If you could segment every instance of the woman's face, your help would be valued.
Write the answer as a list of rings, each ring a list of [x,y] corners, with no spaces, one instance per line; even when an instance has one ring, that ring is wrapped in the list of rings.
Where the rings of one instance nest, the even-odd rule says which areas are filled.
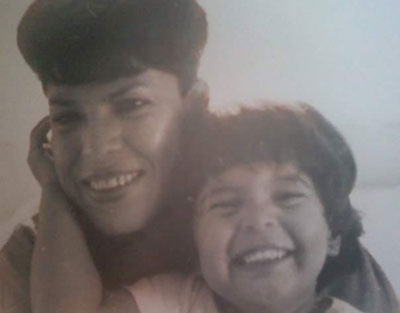
[[[240,309],[263,308],[271,312],[292,312],[303,306],[312,305],[317,277],[323,266],[327,253],[327,246],[330,234],[324,215],[323,207],[310,178],[291,164],[278,165],[274,163],[254,163],[249,165],[239,165],[229,169],[210,179],[202,190],[197,200],[195,223],[195,236],[200,258],[201,269],[206,281],[219,296]]]
[[[76,86],[50,85],[47,91],[50,107],[52,138],[52,146],[56,170],[62,187],[68,195],[100,230],[108,234],[118,234],[136,231],[143,228],[156,213],[161,203],[179,149],[182,119],[184,112],[184,104],[177,79],[174,75],[156,70],[150,69],[140,74],[106,83],[94,83]]]

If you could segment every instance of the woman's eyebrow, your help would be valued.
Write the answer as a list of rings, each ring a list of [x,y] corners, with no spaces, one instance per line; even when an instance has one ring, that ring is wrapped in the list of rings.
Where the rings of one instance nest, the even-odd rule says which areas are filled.
[[[122,96],[131,90],[131,89],[144,86],[145,85],[144,82],[138,81],[134,81],[136,82],[132,82],[124,86],[123,86],[115,91],[114,91],[108,95],[107,96],[108,99],[114,99]]]
[[[58,96],[53,96],[55,97],[50,97],[48,101],[50,106],[54,106],[69,107],[77,104],[77,101],[72,99],[69,99]]]

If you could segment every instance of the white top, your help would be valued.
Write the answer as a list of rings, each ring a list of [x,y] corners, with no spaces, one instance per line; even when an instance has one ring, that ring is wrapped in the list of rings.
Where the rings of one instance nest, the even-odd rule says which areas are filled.
[[[144,279],[133,285],[128,287],[136,302],[140,313],[218,313],[211,291],[200,276],[194,274],[187,276],[181,274],[171,273]],[[353,307],[348,303],[333,297],[332,306],[324,313],[363,313]]]

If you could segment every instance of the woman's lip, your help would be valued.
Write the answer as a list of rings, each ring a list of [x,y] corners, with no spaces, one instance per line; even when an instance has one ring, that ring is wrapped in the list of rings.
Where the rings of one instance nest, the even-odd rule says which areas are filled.
[[[105,179],[101,180],[92,180],[87,181],[84,185],[90,199],[99,205],[106,204],[108,205],[111,202],[119,201],[127,195],[127,191],[130,193],[134,191],[131,188],[139,183],[146,176],[144,171],[135,174],[130,180],[123,180],[116,182],[114,181],[120,179],[126,179],[119,176],[111,176]],[[131,172],[126,174],[119,174],[122,175],[132,175]]]
[[[128,171],[110,172],[93,175],[84,179],[83,181],[84,185],[88,187],[91,190],[97,192],[105,192],[120,188],[128,185],[135,181],[146,173],[144,170],[134,170],[132,171]]]
[[[144,171],[143,169],[137,169],[133,170],[113,170],[101,171],[97,171],[92,174],[85,175],[82,179],[82,182],[86,184],[93,182],[104,181],[119,177],[128,175],[137,176],[141,175],[145,172]]]

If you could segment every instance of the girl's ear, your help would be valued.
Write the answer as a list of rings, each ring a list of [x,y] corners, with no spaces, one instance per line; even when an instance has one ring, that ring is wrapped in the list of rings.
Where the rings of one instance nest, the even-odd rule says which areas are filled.
[[[341,237],[342,236],[338,235],[334,238],[330,237],[328,240],[328,250],[327,252],[328,256],[334,257],[338,255],[340,253],[341,243]]]

